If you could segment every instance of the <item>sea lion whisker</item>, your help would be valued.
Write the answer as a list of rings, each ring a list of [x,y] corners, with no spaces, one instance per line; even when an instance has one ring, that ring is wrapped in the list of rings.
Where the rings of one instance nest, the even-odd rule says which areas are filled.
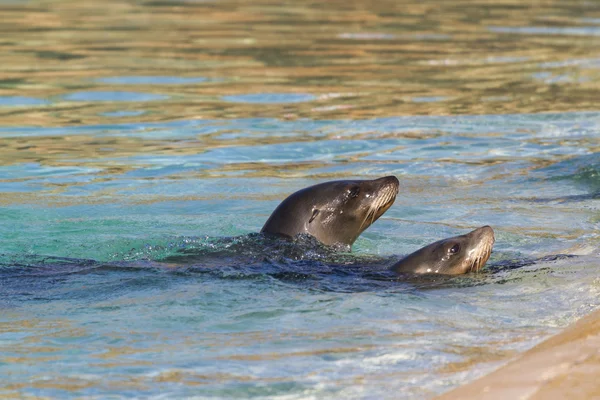
[[[373,223],[376,217],[377,211],[381,208],[377,206],[378,207],[371,207],[365,219],[365,222],[369,220],[370,218],[369,225],[370,225]]]
[[[370,224],[372,224],[374,222],[377,212],[381,207],[379,203],[380,202],[378,202],[376,207],[372,207],[372,211],[370,212],[371,216],[371,220]]]
[[[367,212],[361,224],[360,228],[361,230],[368,221],[368,225],[371,225],[375,221],[377,212],[389,201],[389,192],[386,192],[384,196],[376,199],[375,202],[371,203]]]
[[[362,230],[363,228],[367,223],[371,214],[373,213],[373,208],[371,204],[369,207],[369,208],[365,214],[364,218],[362,220],[360,225],[359,230]],[[369,223],[368,225],[370,225]]]
[[[367,222],[369,215],[370,211],[371,212],[370,208],[365,215],[365,216],[362,221],[360,225],[359,230],[362,230],[365,225],[366,221]]]

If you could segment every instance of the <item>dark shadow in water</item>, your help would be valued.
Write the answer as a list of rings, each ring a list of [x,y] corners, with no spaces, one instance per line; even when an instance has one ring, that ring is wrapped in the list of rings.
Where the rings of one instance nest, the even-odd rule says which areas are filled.
[[[530,199],[531,202],[536,203],[569,203],[600,199],[600,191],[595,192],[591,193],[576,195],[571,195],[555,197],[543,198],[536,198]]]
[[[400,256],[379,257],[341,253],[321,244],[309,236],[301,236],[292,241],[258,234],[229,238],[214,238],[194,243],[193,247],[185,247],[168,256],[158,260],[116,261],[107,262],[63,257],[50,257],[35,255],[0,255],[0,298],[5,302],[28,300],[50,300],[76,297],[92,299],[129,293],[133,291],[160,288],[164,289],[178,282],[198,281],[202,284],[212,280],[249,281],[263,282],[267,285],[289,284],[312,291],[341,292],[374,292],[391,293],[449,288],[460,288],[494,283],[501,284],[510,280],[506,273],[519,268],[540,264],[547,267],[548,262],[570,258],[576,256],[559,254],[535,259],[506,259],[492,263],[479,273],[456,276],[432,275],[397,275],[389,269]]]
[[[563,254],[557,254],[555,255],[550,255],[538,258],[530,258],[508,259],[496,262],[486,266],[487,273],[494,274],[502,272],[508,271],[533,265],[538,264],[579,257],[575,255]]]

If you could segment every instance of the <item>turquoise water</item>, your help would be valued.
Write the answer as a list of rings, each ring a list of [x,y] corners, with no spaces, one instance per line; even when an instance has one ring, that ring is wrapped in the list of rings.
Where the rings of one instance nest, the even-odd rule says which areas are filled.
[[[595,2],[437,1],[272,2],[259,0],[78,2],[66,0],[0,1],[2,24],[0,75],[0,397],[13,398],[391,399],[430,398],[481,376],[599,306],[600,226],[600,54],[598,44],[600,9]],[[335,179],[369,179],[397,175],[401,188],[394,205],[355,242],[352,253],[331,253],[305,238],[291,243],[267,240],[256,234],[282,198],[308,185]],[[496,244],[487,268],[478,274],[448,279],[392,280],[386,267],[402,256],[436,240],[463,233],[488,224],[496,231]]]
[[[0,212],[2,223],[0,365],[2,395],[65,397],[132,397],[281,398],[367,398],[430,397],[489,370],[507,357],[530,346],[599,305],[598,259],[593,256],[536,263],[519,269],[492,266],[510,259],[526,259],[598,245],[598,176],[599,112],[530,115],[384,118],[371,120],[285,121],[266,119],[206,120],[53,128],[2,127],[0,133],[3,139],[35,141],[47,137],[87,135],[97,141],[136,137],[194,146],[206,138],[224,144],[182,155],[151,151],[134,156],[106,156],[98,166],[92,159],[54,158],[65,165],[50,166],[34,161],[1,167],[4,204]],[[280,253],[251,242],[232,247],[218,238],[257,233],[272,210],[287,194],[310,184],[340,177],[372,178],[390,174],[398,176],[402,188],[392,208],[356,241],[353,255],[344,255],[341,264],[331,264],[310,252]],[[385,263],[371,262],[372,257],[388,261],[440,238],[454,235],[487,223],[496,229],[496,244],[489,271],[474,276],[428,284],[382,280]]]

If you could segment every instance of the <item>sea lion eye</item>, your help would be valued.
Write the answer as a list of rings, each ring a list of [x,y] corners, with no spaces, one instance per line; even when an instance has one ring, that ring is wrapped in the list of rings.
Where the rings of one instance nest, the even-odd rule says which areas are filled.
[[[360,187],[356,186],[349,190],[349,196],[350,198],[354,198],[358,196],[360,192]]]
[[[460,250],[460,245],[458,244],[456,244],[448,250],[450,252],[448,253],[454,254],[458,253]]]

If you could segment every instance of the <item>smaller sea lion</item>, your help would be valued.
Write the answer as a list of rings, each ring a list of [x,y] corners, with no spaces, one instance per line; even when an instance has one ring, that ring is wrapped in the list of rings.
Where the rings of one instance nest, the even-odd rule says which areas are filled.
[[[291,238],[299,234],[310,234],[325,245],[338,246],[350,248],[359,235],[383,214],[394,202],[399,189],[399,181],[394,175],[381,178],[372,180],[346,180],[325,182],[299,190],[288,197],[276,208],[262,228],[261,233],[278,235]]]
[[[485,264],[489,258],[495,241],[493,229],[489,226],[483,226],[466,234],[441,240],[424,247],[405,257],[392,266],[392,270],[399,274],[437,274],[456,275],[471,272],[478,272]]]

